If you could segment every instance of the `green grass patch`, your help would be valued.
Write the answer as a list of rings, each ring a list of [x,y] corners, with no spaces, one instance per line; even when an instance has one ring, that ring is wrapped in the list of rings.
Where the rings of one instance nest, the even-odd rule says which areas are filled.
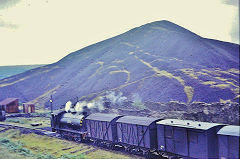
[[[1,145],[6,148],[10,151],[16,153],[21,156],[23,156],[20,158],[25,158],[25,157],[37,159],[85,159],[86,157],[82,154],[75,155],[69,154],[65,154],[59,157],[54,156],[53,154],[45,153],[33,153],[30,149],[26,148],[27,146],[23,143],[19,141],[13,141],[8,138],[1,138],[0,141],[0,145]]]
[[[33,128],[37,128],[48,127],[50,126],[50,118],[46,117],[32,117],[28,118],[22,117],[19,117],[15,118],[7,118],[5,121],[5,123],[14,125],[19,126],[27,127],[28,128],[32,128],[31,124],[36,123],[40,123],[42,124]]]
[[[189,76],[194,79],[198,79],[198,77],[195,73],[194,70],[189,68],[190,69],[180,69],[183,73]]]
[[[202,84],[207,85],[213,85],[217,83],[214,81],[204,81],[206,82],[202,82]]]
[[[192,100],[194,93],[194,89],[190,86],[184,86],[184,91],[187,96],[188,100],[188,102],[189,104]]]
[[[49,112],[34,112],[36,113],[31,113],[31,117],[45,117],[50,118],[51,117],[51,113]]]
[[[0,133],[0,155],[3,147],[3,152],[12,152],[5,155],[4,159],[9,159],[7,158],[14,159],[121,159],[140,158],[130,155],[122,154],[121,152],[109,151],[104,150],[99,148],[98,150],[89,153],[85,155],[83,153],[90,150],[94,149],[94,147],[81,143],[72,142],[72,141],[63,140],[51,137],[38,135],[34,134],[21,134],[20,130],[11,129],[4,132]],[[62,149],[69,148],[69,147],[73,147],[72,148],[65,150]],[[76,153],[70,153],[74,151]]]
[[[5,147],[11,151],[19,154],[23,156],[30,157],[32,157],[32,153],[28,149],[24,148],[22,143],[18,141],[19,142],[14,142],[10,140],[7,138],[1,138],[0,140],[0,144]]]
[[[227,84],[216,84],[218,85],[213,85],[209,87],[214,87],[222,89],[230,88],[231,87]]]
[[[14,118],[8,118],[4,121],[9,122],[22,124],[26,124],[29,123],[29,120],[22,118],[24,119]]]
[[[17,153],[12,153],[14,152],[8,149],[9,148],[2,146],[0,143],[0,159],[23,159],[21,158],[28,159],[34,159],[30,157],[23,156]]]
[[[231,69],[229,69],[228,72],[239,74],[240,74],[240,70],[233,68]]]

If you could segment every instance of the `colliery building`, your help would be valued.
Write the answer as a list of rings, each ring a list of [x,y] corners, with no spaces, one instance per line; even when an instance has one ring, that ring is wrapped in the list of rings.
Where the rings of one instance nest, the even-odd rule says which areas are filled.
[[[34,113],[35,111],[35,105],[30,103],[24,103],[23,106],[23,113]]]
[[[1,105],[2,109],[6,111],[6,113],[18,113],[19,111],[18,107],[19,103],[19,99],[17,98],[6,98],[6,99],[0,102],[0,107]]]

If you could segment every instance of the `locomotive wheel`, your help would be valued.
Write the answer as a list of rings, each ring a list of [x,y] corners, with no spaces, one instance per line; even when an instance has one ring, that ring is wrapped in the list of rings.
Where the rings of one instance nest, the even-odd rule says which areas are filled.
[[[107,146],[105,146],[109,149],[113,150],[113,145],[111,144],[107,144]]]
[[[65,138],[64,134],[61,132],[60,133],[61,138]]]
[[[115,148],[115,145],[111,145],[111,149],[114,150],[115,150],[116,146]]]
[[[77,142],[82,142],[82,141],[81,137],[78,137],[77,140]]]
[[[128,148],[127,146],[125,149],[126,152],[129,152],[130,150],[129,146]]]
[[[151,154],[150,151],[145,151],[144,150],[143,155],[147,157],[145,158],[151,158]]]
[[[98,147],[99,143],[99,142],[95,140],[94,143],[94,145],[97,145]]]
[[[132,149],[130,150],[131,154],[136,154],[136,150],[134,149]]]

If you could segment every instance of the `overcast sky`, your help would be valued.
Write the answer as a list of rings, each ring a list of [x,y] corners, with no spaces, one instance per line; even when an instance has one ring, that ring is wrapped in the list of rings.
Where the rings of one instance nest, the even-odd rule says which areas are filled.
[[[238,0],[145,0],[0,0],[0,65],[46,64],[56,62],[71,52],[78,50],[89,45],[120,34],[133,28],[153,21],[168,20],[182,26],[203,37],[236,43],[239,43],[239,30]]]

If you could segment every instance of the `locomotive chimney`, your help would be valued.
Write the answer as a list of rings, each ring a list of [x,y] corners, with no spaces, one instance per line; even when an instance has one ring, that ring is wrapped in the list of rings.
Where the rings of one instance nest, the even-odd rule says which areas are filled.
[[[84,106],[83,109],[82,113],[84,116],[85,117],[89,115],[90,113],[90,109],[86,106]]]

